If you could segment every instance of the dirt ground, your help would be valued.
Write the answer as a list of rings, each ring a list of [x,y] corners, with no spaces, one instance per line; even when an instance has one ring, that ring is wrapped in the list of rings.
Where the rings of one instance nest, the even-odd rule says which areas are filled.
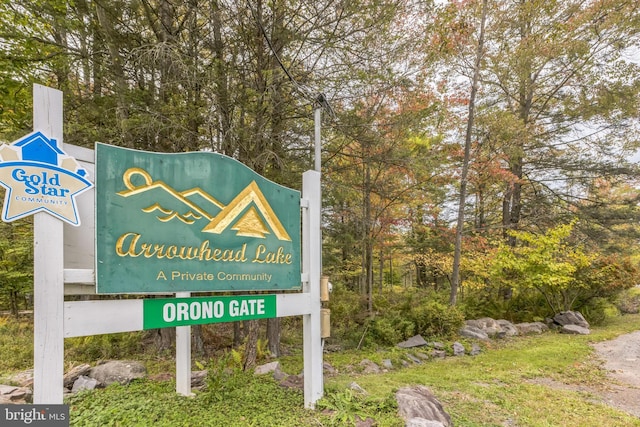
[[[605,390],[598,393],[607,404],[632,414],[640,418],[640,330],[632,333],[620,336],[613,340],[601,342],[594,345],[597,356],[602,360],[603,365],[612,381],[610,386]]]

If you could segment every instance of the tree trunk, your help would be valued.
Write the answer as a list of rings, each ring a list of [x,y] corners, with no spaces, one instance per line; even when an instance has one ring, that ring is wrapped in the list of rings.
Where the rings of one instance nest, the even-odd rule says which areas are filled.
[[[246,322],[248,329],[246,337],[244,356],[243,365],[243,369],[246,371],[251,369],[256,366],[257,356],[257,347],[259,324],[258,320],[250,320]]]
[[[475,112],[475,102],[480,74],[481,61],[483,56],[484,44],[484,34],[487,10],[487,0],[483,0],[481,16],[480,31],[473,73],[472,83],[468,109],[468,117],[465,138],[464,157],[460,182],[460,191],[458,212],[455,241],[453,267],[450,294],[449,304],[453,306],[457,304],[457,296],[460,285],[460,264],[462,240],[462,234],[464,226],[464,215],[466,200],[466,192],[467,180],[470,158],[470,152]]]
[[[193,345],[193,349],[195,353],[200,355],[204,355],[204,347],[203,330],[202,325],[194,325],[191,330],[192,332]]]
[[[281,323],[280,318],[271,318],[267,320],[267,335],[269,351],[272,357],[280,357],[281,353],[280,343],[281,333]]]
[[[155,346],[159,352],[165,351],[171,348],[175,340],[176,335],[175,328],[164,328],[160,329],[156,329],[153,333]]]
[[[19,292],[15,290],[11,290],[10,293],[10,303],[12,317],[13,316],[17,318],[19,315],[18,296]]]
[[[244,331],[240,322],[233,322],[233,346],[237,348],[238,347],[243,344],[244,338]]]

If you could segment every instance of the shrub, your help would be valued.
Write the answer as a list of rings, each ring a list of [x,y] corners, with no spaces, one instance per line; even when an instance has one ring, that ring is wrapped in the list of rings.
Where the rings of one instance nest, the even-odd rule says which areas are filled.
[[[615,300],[615,304],[622,314],[636,314],[640,312],[640,288],[635,287],[623,291],[618,294]]]
[[[415,325],[411,320],[402,318],[398,316],[382,316],[371,321],[370,328],[372,338],[376,344],[385,345],[394,345],[401,341],[405,340],[415,334]]]
[[[618,316],[620,313],[617,307],[611,302],[607,298],[597,297],[589,300],[588,303],[581,307],[580,311],[588,322],[592,325],[601,325],[605,322],[607,318]]]
[[[460,309],[435,301],[428,301],[422,304],[414,306],[409,314],[411,319],[416,326],[415,333],[425,336],[448,337],[452,337],[456,335],[464,322],[464,315]]]
[[[376,317],[369,323],[370,337],[374,343],[381,345],[393,345],[417,334],[427,337],[438,337],[447,338],[456,335],[464,321],[464,313],[456,307],[452,307],[438,300],[433,293],[412,291],[411,293],[403,293],[388,295],[384,298],[376,298]]]

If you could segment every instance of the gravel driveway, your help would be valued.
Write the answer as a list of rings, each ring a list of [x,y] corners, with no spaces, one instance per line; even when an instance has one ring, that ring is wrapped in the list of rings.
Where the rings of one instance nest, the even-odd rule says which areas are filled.
[[[640,417],[640,330],[632,333],[620,336],[615,339],[598,343],[593,345],[597,355],[603,362],[603,367],[608,371],[608,375],[613,381],[612,385],[602,393],[602,398],[610,405]]]

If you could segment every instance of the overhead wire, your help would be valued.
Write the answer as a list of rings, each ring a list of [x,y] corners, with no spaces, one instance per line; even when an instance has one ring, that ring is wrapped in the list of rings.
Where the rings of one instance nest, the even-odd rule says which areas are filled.
[[[267,33],[257,13],[251,5],[250,0],[247,1],[247,6],[250,10],[253,17],[257,24],[266,43],[277,62],[296,90],[300,92],[307,100],[317,105],[327,112],[333,120],[335,118],[335,113],[324,94],[320,92],[316,96],[311,95],[305,87],[299,84],[285,65],[275,50]]]

